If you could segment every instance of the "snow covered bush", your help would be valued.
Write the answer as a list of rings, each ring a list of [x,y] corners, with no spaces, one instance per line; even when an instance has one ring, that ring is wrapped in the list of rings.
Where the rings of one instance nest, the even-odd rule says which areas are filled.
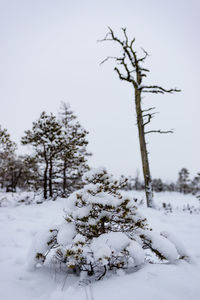
[[[84,188],[73,193],[67,200],[65,211],[65,220],[58,228],[49,230],[44,234],[39,235],[39,246],[37,247],[38,236],[33,244],[34,252],[34,263],[44,263],[49,256],[52,262],[58,262],[68,270],[72,270],[78,274],[83,270],[89,275],[94,275],[95,279],[101,279],[109,270],[128,269],[142,265],[146,260],[150,258],[150,252],[154,254],[161,260],[173,262],[177,259],[184,256],[184,251],[180,251],[180,242],[176,246],[175,238],[170,239],[168,233],[155,233],[152,229],[148,228],[146,218],[139,213],[134,200],[120,194],[118,189],[121,184],[115,180],[108,174],[104,168],[99,168],[88,172],[82,177],[85,184]]]

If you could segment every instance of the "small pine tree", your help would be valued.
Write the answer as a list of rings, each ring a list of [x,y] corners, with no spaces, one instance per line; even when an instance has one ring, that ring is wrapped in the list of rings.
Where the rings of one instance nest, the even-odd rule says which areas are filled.
[[[162,181],[159,177],[159,179],[153,179],[152,181],[152,185],[153,191],[158,192],[162,192],[164,188],[164,186]]]
[[[194,178],[191,183],[192,191],[192,192],[194,195],[199,194],[200,190],[200,173],[198,173]]]
[[[59,154],[58,171],[58,176],[62,181],[62,196],[67,196],[73,191],[82,187],[81,177],[89,168],[87,164],[87,156],[90,155],[87,151],[88,140],[87,142],[86,138],[88,133],[80,124],[72,110],[70,108],[69,104],[62,102],[60,110],[60,122],[62,126],[63,137],[62,150]]]
[[[146,219],[138,211],[134,201],[121,195],[118,190],[119,184],[112,176],[108,174],[104,168],[88,171],[83,177],[83,180],[86,184],[83,189],[73,193],[67,200],[65,220],[61,226],[46,233],[46,236],[42,245],[37,251],[33,253],[34,263],[44,263],[49,254],[54,257],[54,261],[66,267],[67,270],[72,270],[77,273],[85,271],[88,276],[94,275],[95,280],[103,277],[107,271],[122,269],[126,269],[143,264],[149,255],[149,250],[161,260],[166,260],[172,262],[184,255],[178,244],[172,236],[166,233],[157,234],[148,228]]]
[[[56,117],[51,113],[49,116],[46,112],[42,112],[42,113],[37,121],[33,123],[32,130],[25,131],[25,135],[21,140],[23,145],[31,144],[35,149],[38,160],[43,166],[43,194],[45,199],[53,196],[53,170],[55,161],[59,152],[62,148],[62,143],[63,139],[62,134],[62,127],[56,119]]]
[[[34,147],[40,168],[43,172],[42,178],[43,184],[43,194],[45,199],[59,195],[62,189],[61,195],[64,196],[68,195],[75,189],[82,187],[81,177],[84,172],[89,169],[87,162],[87,157],[89,154],[86,149],[88,142],[86,139],[87,131],[83,129],[83,128],[77,120],[75,115],[70,109],[69,105],[63,103],[61,109],[60,118],[56,118],[52,113],[49,115],[45,112],[42,113],[37,121],[33,123],[32,130],[25,131],[25,135],[22,139],[22,144],[25,145],[30,144]]]
[[[39,179],[41,176],[39,168],[39,164],[37,159],[38,158],[33,156],[27,155],[23,156],[18,157],[21,163],[21,172],[20,177],[18,183],[19,188],[24,189],[31,191],[36,191],[40,188],[42,187]]]
[[[0,182],[2,190],[5,187],[7,191],[15,191],[16,185],[15,186],[15,181],[13,176],[13,168],[14,162],[16,157],[15,152],[17,148],[17,145],[11,140],[10,135],[6,129],[2,129],[0,125]]]
[[[179,173],[178,180],[177,185],[178,183],[179,190],[180,192],[185,194],[189,192],[190,192],[190,184],[189,173],[188,169],[184,168],[182,168]]]

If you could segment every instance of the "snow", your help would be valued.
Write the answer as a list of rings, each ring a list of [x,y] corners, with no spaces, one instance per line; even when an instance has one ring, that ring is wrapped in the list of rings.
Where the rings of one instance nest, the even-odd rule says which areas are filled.
[[[101,258],[102,259],[105,259],[106,257],[110,257],[112,251],[110,246],[108,245],[107,245],[106,241],[101,241],[101,240],[97,238],[97,239],[92,242],[91,247],[92,250],[94,254],[94,258],[97,260]],[[103,263],[105,264],[108,263],[104,260]]]
[[[91,207],[92,206],[89,206],[85,207],[76,207],[74,211],[72,212],[73,218],[80,218],[80,219],[89,214]]]
[[[163,207],[163,203],[168,204],[170,204],[174,210],[178,210],[180,211],[184,209],[184,207],[187,207],[187,205],[192,206],[195,208],[200,208],[200,201],[194,195],[190,194],[184,194],[176,192],[161,192],[155,193],[154,191],[154,204],[157,208],[161,209]],[[138,199],[138,204],[141,200],[144,203],[146,203],[145,196],[145,192],[143,191],[122,191],[123,196],[128,196],[128,197],[132,195],[133,197]]]
[[[131,241],[130,245],[127,248],[127,249],[129,252],[131,256],[134,260],[134,265],[136,266],[140,265],[144,262],[144,258],[145,258],[144,252],[140,244],[139,244],[135,241]]]
[[[73,242],[73,243],[77,243],[80,242],[85,243],[86,242],[86,238],[82,235],[80,234],[78,234],[74,237]]]
[[[180,256],[185,257],[185,256],[187,257],[189,256],[186,250],[184,245],[183,244],[178,238],[179,237],[174,236],[173,233],[165,232],[167,231],[162,231],[161,234],[162,236],[166,237],[169,241],[173,243],[176,249]]]
[[[57,228],[57,225],[65,214],[63,210],[66,204],[66,200],[62,199],[55,201],[49,201],[41,204],[0,207],[0,281],[0,294],[2,300],[62,300],[66,299],[77,300],[93,299],[94,300],[108,300],[112,299],[119,300],[132,300],[133,297],[142,300],[186,300],[190,299],[195,300],[200,300],[200,287],[199,283],[200,265],[200,242],[199,238],[200,234],[200,222],[198,214],[190,214],[177,210],[175,212],[168,214],[161,210],[148,209],[144,207],[139,208],[145,217],[146,216],[150,227],[162,232],[164,240],[166,235],[168,240],[174,243],[176,250],[180,255],[186,253],[191,258],[191,262],[180,260],[173,264],[168,263],[160,264],[145,264],[144,267],[130,274],[123,275],[121,272],[117,275],[107,279],[84,286],[78,286],[78,278],[73,275],[66,277],[66,274],[46,268],[38,268],[33,272],[27,271],[27,256],[35,236],[40,232],[44,231],[48,228]],[[175,207],[189,204],[192,202],[197,207],[199,203],[194,196],[175,193],[160,193],[155,195],[155,203],[169,202]],[[136,196],[134,191],[128,194],[141,199],[144,195],[138,192]],[[140,247],[136,241],[129,247]],[[76,240],[84,240],[83,236],[77,235]],[[138,260],[143,258],[139,256],[140,250],[133,252],[138,254]]]
[[[94,168],[89,171],[88,171],[84,174],[82,179],[83,179],[84,182],[92,182],[97,175],[98,177],[99,173],[100,175],[105,172],[104,178],[105,177],[106,179],[108,175],[106,173],[106,168],[104,167],[100,167],[98,168]]]
[[[124,249],[128,247],[131,242],[131,241],[127,236],[127,235],[121,232],[110,232],[101,235],[97,238],[94,238],[91,244],[91,248],[94,253],[95,259],[99,260],[99,258],[103,259],[110,256],[112,252],[114,253],[119,252]],[[104,263],[106,264],[105,260]]]
[[[159,235],[159,233],[151,232],[145,232],[145,234],[151,241],[151,245],[153,249],[159,250],[159,251],[168,261],[173,263],[174,261],[178,259],[179,256],[175,246],[166,238],[162,236]]]
[[[22,191],[16,193],[12,192],[8,192],[6,193],[1,191],[0,194],[0,207],[13,206],[17,206],[23,204],[29,204],[33,202],[35,203],[39,203],[43,201],[41,193],[36,195],[34,192],[30,192]]]
[[[103,244],[104,246],[105,244],[107,245],[111,248],[118,250],[116,251],[120,251],[123,249],[127,247],[127,246],[130,242],[130,240],[124,233],[120,232],[110,232],[101,235],[93,241],[92,246],[94,245],[98,248],[99,247]]]
[[[38,253],[45,253],[49,248],[47,242],[53,238],[54,237],[54,233],[52,231],[51,233],[48,227],[47,229],[40,231],[35,235],[31,244],[30,248],[28,252],[27,261],[27,269],[31,271],[31,270],[35,270],[34,269],[37,264],[36,255]]]
[[[57,239],[58,243],[61,245],[66,246],[71,243],[76,234],[75,225],[71,223],[68,223],[64,221],[60,228],[58,232]]]
[[[67,201],[65,206],[65,210],[68,214],[72,214],[74,218],[81,218],[88,214],[88,213],[92,207],[90,204],[98,204],[109,205],[115,207],[116,207],[123,202],[125,198],[122,197],[122,199],[118,199],[112,195],[107,192],[102,192],[97,195],[93,196],[89,193],[87,192],[88,188],[88,185],[86,185],[83,190],[79,190],[79,192],[75,192],[70,195]],[[77,202],[77,197],[78,199],[80,195],[82,198],[88,205],[87,207],[83,207],[79,208],[76,204]],[[96,186],[91,184],[90,184],[89,186]]]

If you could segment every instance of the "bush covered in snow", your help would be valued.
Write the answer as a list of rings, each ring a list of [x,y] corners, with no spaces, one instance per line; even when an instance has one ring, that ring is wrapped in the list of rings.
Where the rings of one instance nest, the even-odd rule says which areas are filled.
[[[40,204],[45,201],[40,191],[37,192],[29,191],[18,190],[17,192],[8,192],[0,191],[0,207],[18,206],[21,205]]]
[[[95,279],[100,279],[110,270],[125,269],[129,269],[143,264],[147,258],[152,260],[155,255],[161,260],[173,262],[179,258],[186,256],[185,252],[175,238],[166,233],[155,233],[152,229],[148,228],[146,218],[139,213],[134,200],[120,194],[118,188],[122,185],[115,180],[108,174],[104,168],[99,168],[88,172],[82,177],[85,184],[84,188],[73,193],[67,200],[65,212],[65,220],[58,228],[49,230],[43,234],[36,235],[36,239],[33,243],[33,252],[34,264],[40,263],[46,263],[50,257],[52,262],[58,263],[65,266],[66,270],[72,270],[78,274],[83,270],[89,275],[94,275]]]

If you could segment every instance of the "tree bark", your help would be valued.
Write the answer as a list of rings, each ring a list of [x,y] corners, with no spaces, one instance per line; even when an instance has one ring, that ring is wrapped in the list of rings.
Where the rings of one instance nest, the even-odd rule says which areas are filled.
[[[50,156],[49,167],[49,196],[52,197],[53,196],[52,183],[52,174],[53,166],[52,159]]]
[[[135,89],[135,100],[137,119],[138,131],[139,137],[140,151],[141,155],[143,172],[145,184],[145,190],[147,205],[147,207],[153,207],[153,200],[152,183],[149,165],[148,155],[146,143],[145,138],[144,126],[141,105],[141,91],[137,89]]]
[[[102,41],[115,41],[121,47],[122,53],[121,57],[115,57],[109,56],[103,60],[101,64],[109,60],[110,59],[114,59],[116,63],[114,70],[118,75],[120,80],[122,80],[131,83],[134,89],[135,93],[135,101],[139,139],[142,162],[143,173],[144,177],[146,198],[148,207],[153,207],[153,201],[152,182],[150,172],[146,142],[145,138],[145,134],[152,133],[172,133],[173,130],[164,131],[160,130],[153,130],[145,131],[145,126],[149,124],[152,118],[155,113],[150,112],[155,108],[151,107],[146,110],[142,110],[141,105],[142,105],[141,100],[142,100],[141,93],[146,93],[163,94],[167,93],[180,92],[180,89],[166,89],[160,86],[156,85],[142,85],[143,78],[147,76],[149,69],[143,67],[142,64],[146,59],[148,54],[143,48],[143,56],[138,57],[137,52],[133,49],[135,38],[129,40],[126,32],[126,28],[122,28],[124,38],[122,40],[115,35],[113,30],[108,26],[109,31],[105,37]],[[144,111],[148,112],[143,114]]]
[[[43,193],[44,199],[47,199],[47,179],[48,165],[48,160],[45,155],[45,163],[46,163],[43,176]]]
[[[21,167],[18,173],[15,177],[15,179],[13,183],[13,188],[16,192],[16,188],[22,172],[22,167]]]
[[[66,170],[67,166],[66,161],[64,161],[63,166],[63,195],[65,195],[66,189]]]

